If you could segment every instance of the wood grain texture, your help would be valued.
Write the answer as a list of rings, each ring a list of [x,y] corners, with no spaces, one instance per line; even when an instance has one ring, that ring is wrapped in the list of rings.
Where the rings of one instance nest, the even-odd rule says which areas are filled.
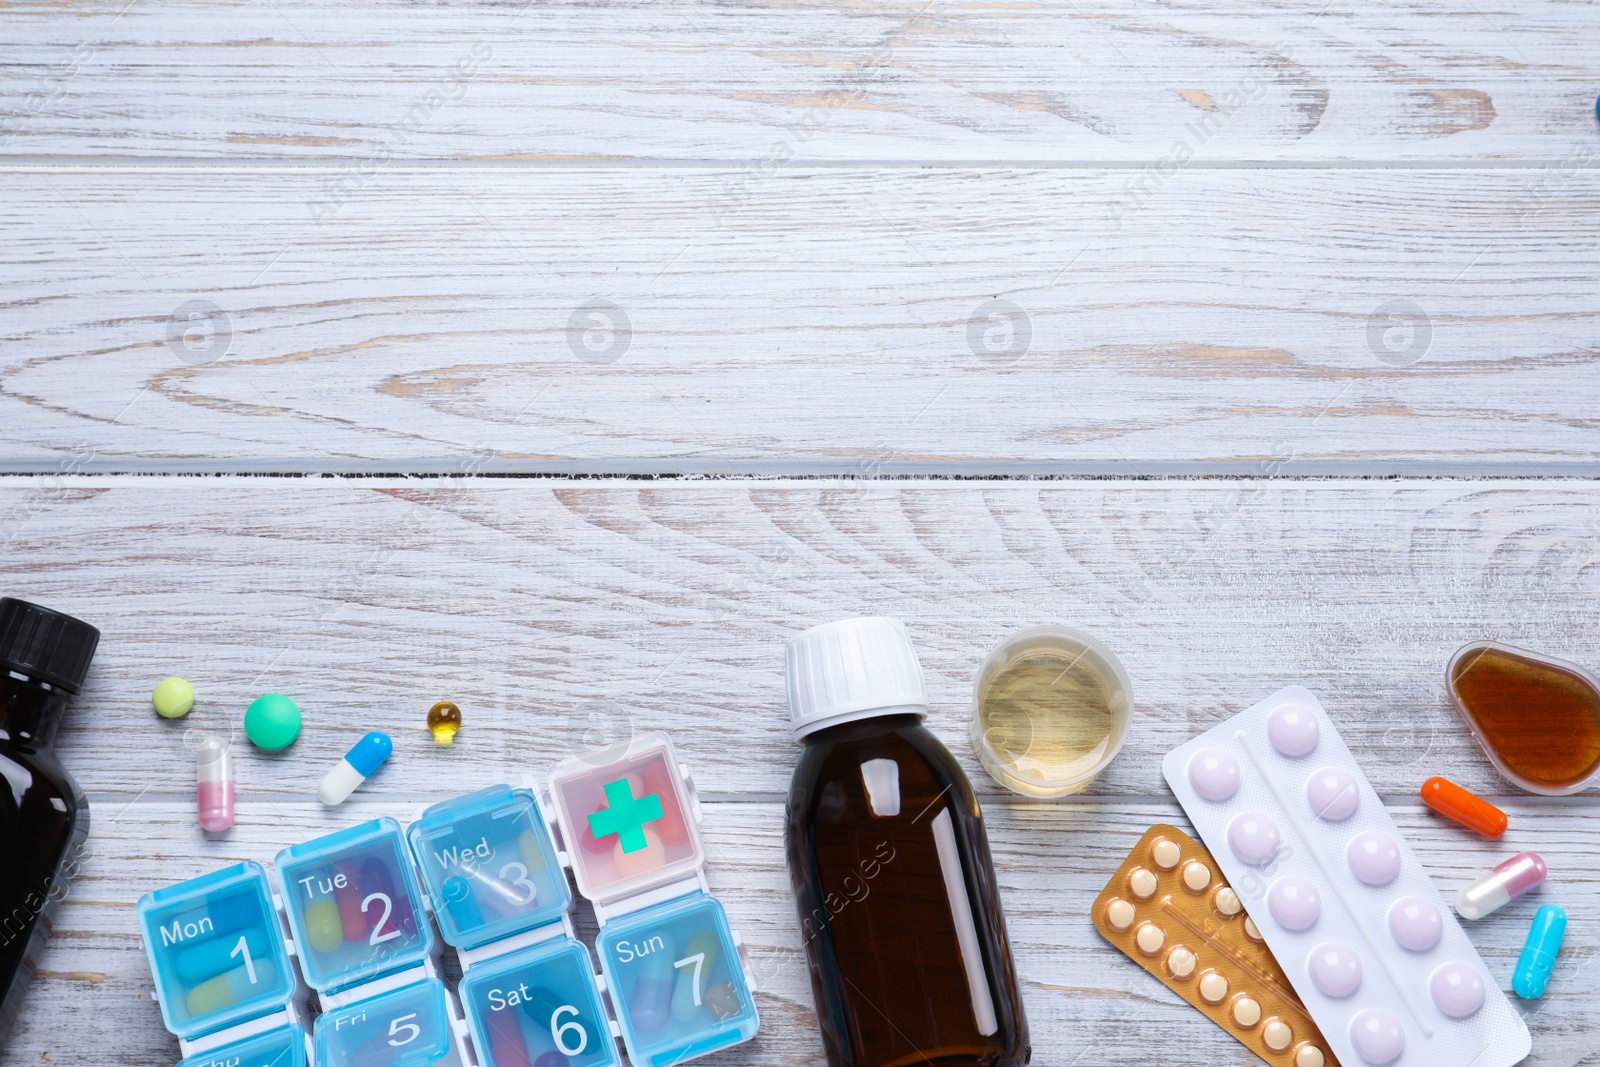
[[[991,800],[984,806],[1037,1064],[1094,1064],[1112,1067],[1249,1065],[1260,1062],[1101,939],[1091,926],[1086,909],[1141,832],[1156,821],[1186,824],[1174,800],[1075,802],[1052,804]],[[0,1063],[7,1067],[50,1062],[86,1067],[165,1067],[176,1058],[176,1041],[162,1029],[133,908],[140,894],[246,858],[266,862],[282,847],[382,814],[409,821],[419,806],[362,795],[331,818],[320,805],[302,800],[241,799],[239,821],[224,841],[202,840],[190,803],[142,800],[131,805],[104,802],[95,808],[94,852],[67,898],[29,1002],[52,1010],[29,1010]],[[1514,1000],[1534,1036],[1534,1052],[1525,1067],[1570,1067],[1593,1063],[1600,1045],[1593,1023],[1593,985],[1600,974],[1597,926],[1580,918],[1600,910],[1600,849],[1592,832],[1593,808],[1511,801],[1507,804],[1513,827],[1503,843],[1486,842],[1409,803],[1392,809],[1397,823],[1442,891],[1448,893],[1515,847],[1536,844],[1553,872],[1548,887],[1467,930],[1491,972],[1506,989],[1532,912],[1542,901],[1559,900],[1574,917],[1546,998],[1532,1003]],[[763,1026],[754,1043],[702,1061],[709,1067],[821,1063],[810,990],[783,860],[781,803],[717,802],[705,809],[709,881],[747,943]],[[592,938],[593,922],[583,908],[580,935]],[[435,788],[430,800],[451,795]]]
[[[1291,681],[1316,690],[1381,794],[1408,798],[1434,772],[1490,796],[1508,793],[1455,719],[1441,685],[1448,656],[1465,642],[1489,637],[1593,666],[1600,663],[1592,611],[1600,595],[1600,484],[1418,482],[700,483],[516,481],[467,483],[263,479],[9,478],[0,487],[5,591],[91,619],[106,635],[89,682],[66,726],[62,753],[85,788],[98,795],[188,797],[193,783],[191,729],[236,730],[245,705],[262,691],[284,691],[303,703],[308,725],[291,753],[270,756],[239,745],[240,789],[278,801],[310,797],[325,770],[367,729],[386,729],[396,740],[397,758],[364,792],[405,795],[435,787],[417,778],[447,772],[463,792],[637,730],[670,731],[711,796],[781,797],[797,754],[787,735],[782,643],[803,627],[849,615],[887,613],[908,622],[929,677],[934,728],[981,781],[966,735],[973,675],[986,650],[1012,630],[1053,619],[1094,633],[1121,657],[1133,681],[1137,721],[1124,752],[1093,788],[1100,797],[1165,797],[1159,756]],[[154,682],[172,673],[190,679],[200,696],[187,721],[160,721],[147,705]],[[446,696],[462,705],[466,729],[451,750],[436,751],[422,724],[427,706]]]
[[[1332,5],[1322,2],[1140,4],[1129,0],[1046,0],[1034,3],[689,2],[605,4],[485,0],[449,4],[364,0],[332,6],[305,0],[266,4],[209,0],[93,0],[64,9],[48,0],[7,4],[0,24],[8,55],[0,76],[0,135],[7,155],[198,158],[787,160],[1151,161],[1186,143],[1207,160],[1548,160],[1593,148],[1596,67],[1589,6],[1542,0],[1505,4]]]
[[[2,457],[11,470],[240,469],[655,472],[1178,471],[1386,473],[1441,469],[1546,474],[1600,471],[1595,279],[1600,272],[1600,176],[1579,171],[1546,179],[1505,172],[1180,171],[1141,189],[1128,171],[792,170],[746,181],[739,171],[381,171],[337,189],[326,175],[227,170],[14,171],[0,213],[7,309],[0,391]],[[216,309],[214,321],[187,322],[195,301]],[[990,317],[997,297],[1017,310]]]

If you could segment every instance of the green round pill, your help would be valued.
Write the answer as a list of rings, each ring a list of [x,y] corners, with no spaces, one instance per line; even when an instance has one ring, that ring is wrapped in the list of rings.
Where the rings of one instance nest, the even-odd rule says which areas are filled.
[[[258,747],[270,751],[280,750],[294,742],[300,730],[302,719],[300,710],[293,700],[281,694],[269,693],[260,696],[249,706],[244,717],[244,730],[249,740]]]
[[[182,718],[192,709],[194,701],[194,692],[192,686],[185,680],[176,676],[163,679],[155,687],[152,694],[152,702],[157,713],[164,718]]]

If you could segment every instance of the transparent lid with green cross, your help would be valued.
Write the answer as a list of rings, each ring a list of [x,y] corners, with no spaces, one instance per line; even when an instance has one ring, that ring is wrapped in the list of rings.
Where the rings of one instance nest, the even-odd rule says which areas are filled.
[[[580,754],[559,763],[549,774],[549,789],[579,891],[597,904],[607,904],[674,882],[695,877],[705,859],[694,804],[669,738],[663,733],[647,733],[613,747]]]

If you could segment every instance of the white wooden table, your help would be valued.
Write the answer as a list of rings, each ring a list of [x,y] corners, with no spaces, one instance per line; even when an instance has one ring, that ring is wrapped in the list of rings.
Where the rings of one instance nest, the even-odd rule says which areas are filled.
[[[1600,1064],[1600,805],[1519,796],[1492,774],[1445,705],[1442,666],[1458,644],[1487,636],[1600,665],[1600,187],[1595,4],[1044,1],[1033,4],[402,1],[22,0],[0,12],[0,588],[95,621],[105,640],[60,747],[93,802],[92,857],[66,903],[4,1064],[170,1065],[133,914],[140,893],[349,824],[543,768],[582,745],[649,728],[672,732],[709,798],[710,878],[752,947],[764,1027],[755,1042],[707,1062],[752,1067],[819,1063],[820,1049],[782,860],[781,803],[796,752],[785,731],[781,642],[800,627],[857,612],[899,615],[917,637],[936,702],[931,720],[982,790],[1039,1065],[1247,1064],[1253,1057],[1098,939],[1084,910],[1140,830],[1182,816],[1157,773],[1161,753],[1289,681],[1316,689],[1441,887],[1452,888],[1517,847],[1537,847],[1574,922],[1547,998],[1525,1005],[1539,1067]],[[1121,654],[1135,683],[1136,729],[1092,794],[1055,804],[1021,802],[983,779],[964,736],[974,668],[1008,630],[1050,619],[1089,629]],[[218,841],[195,826],[186,727],[227,728],[268,689],[300,699],[308,727],[286,756],[241,749],[239,824]],[[1504,843],[1478,841],[1419,807],[1416,786],[1434,772],[1495,797],[1513,819]],[[391,764],[334,816],[314,801],[314,783],[358,733],[378,727],[397,739]],[[1470,932],[1504,987],[1536,901],[1523,900]],[[193,680],[200,700],[187,724],[157,720],[147,694],[168,673]],[[460,702],[468,725],[454,750],[435,750],[420,720],[444,696]]]

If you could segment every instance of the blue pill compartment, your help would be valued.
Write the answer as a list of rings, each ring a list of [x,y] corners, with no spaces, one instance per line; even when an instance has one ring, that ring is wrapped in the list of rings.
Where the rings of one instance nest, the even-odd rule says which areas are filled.
[[[458,987],[464,1012],[482,1067],[542,1067],[553,1062],[565,1067],[614,1067],[622,1062],[600,996],[590,958],[583,946],[563,936],[469,968]]]
[[[608,921],[600,929],[597,948],[630,1059],[638,1067],[665,1067],[748,1040],[758,1031],[759,1019],[724,909],[719,902],[704,892],[694,892]]]
[[[471,948],[562,920],[571,908],[572,894],[538,802],[530,790],[499,785],[429,807],[406,833],[445,941],[458,948]]]
[[[191,1039],[286,1007],[298,989],[266,871],[259,863],[246,862],[146,894],[137,903],[138,916],[165,1026],[180,1038]]]
[[[314,1030],[316,1067],[420,1067],[442,1063],[459,1064],[444,984],[434,977],[326,1012],[316,1018]]]
[[[415,964],[432,955],[434,941],[401,829],[395,819],[381,818],[279,851],[274,863],[285,908],[299,951],[307,984],[320,992],[338,991]]]
[[[307,1062],[305,1030],[295,1025],[285,1025],[209,1051],[187,1056],[176,1067],[306,1067]]]

